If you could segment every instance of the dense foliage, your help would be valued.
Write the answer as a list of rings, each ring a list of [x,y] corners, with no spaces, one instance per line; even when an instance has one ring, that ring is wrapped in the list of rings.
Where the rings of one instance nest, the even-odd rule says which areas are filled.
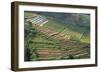
[[[36,50],[32,45],[32,40],[35,36],[37,32],[33,27],[32,29],[32,25],[29,21],[28,24],[29,25],[25,25],[24,30],[24,40],[25,54],[25,58],[24,56],[26,62],[27,61],[31,61],[34,60],[32,59],[37,60],[37,57]]]

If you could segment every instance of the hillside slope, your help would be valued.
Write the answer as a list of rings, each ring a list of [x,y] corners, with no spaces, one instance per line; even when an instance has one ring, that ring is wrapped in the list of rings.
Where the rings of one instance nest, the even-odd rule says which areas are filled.
[[[47,60],[64,59],[69,59],[73,58],[78,59],[85,59],[90,57],[90,51],[89,53],[90,47],[90,41],[89,26],[85,26],[83,27],[79,25],[73,24],[71,24],[59,22],[57,18],[52,18],[52,16],[41,13],[30,13],[31,12],[27,13],[26,11],[25,15],[25,19],[26,18],[35,14],[35,15],[39,15],[42,14],[41,15],[46,17],[48,21],[47,23],[46,23],[42,26],[37,25],[32,23],[30,23],[25,20],[25,26],[28,26],[29,24],[33,25],[31,27],[36,30],[36,32],[35,36],[32,40],[32,44],[31,46],[36,49],[36,53],[38,58],[36,59],[39,60]],[[26,39],[25,41],[27,41]]]

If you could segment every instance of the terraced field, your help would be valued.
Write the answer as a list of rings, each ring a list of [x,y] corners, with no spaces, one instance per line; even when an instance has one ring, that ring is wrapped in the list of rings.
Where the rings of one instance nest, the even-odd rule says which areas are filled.
[[[85,48],[83,47],[88,45],[85,43],[81,43],[77,41],[72,41],[70,40],[70,36],[65,33],[62,33],[65,31],[60,32],[62,31],[59,32],[45,28],[46,27],[34,26],[32,27],[38,30],[37,31],[41,34],[39,35],[37,35],[37,37],[33,39],[33,44],[35,45],[33,45],[36,49],[37,47],[37,53],[39,57],[39,60],[48,60],[53,59],[51,60],[56,59],[61,59],[59,58],[68,59],[70,55],[74,56],[76,58],[80,58],[81,56],[81,60],[83,58],[88,58],[89,56],[89,52],[86,51],[90,48],[85,47],[87,48]],[[88,56],[85,56],[86,55]]]
[[[87,32],[88,30],[83,29],[85,28],[80,28],[79,26],[69,25],[70,24],[66,25],[61,23],[56,22],[58,21],[53,21],[52,19],[48,19],[48,22],[44,23],[43,26],[39,26],[44,22],[39,22],[41,20],[37,19],[39,20],[38,23],[39,21],[38,25],[37,25],[34,23],[32,23],[32,28],[36,30],[37,32],[35,36],[32,40],[32,45],[36,50],[35,52],[37,56],[37,59],[38,61],[43,60],[54,60],[69,59],[83,59],[90,58],[90,38],[88,33]],[[26,24],[28,24],[27,21],[26,22],[25,20]],[[34,52],[33,53],[34,55]]]

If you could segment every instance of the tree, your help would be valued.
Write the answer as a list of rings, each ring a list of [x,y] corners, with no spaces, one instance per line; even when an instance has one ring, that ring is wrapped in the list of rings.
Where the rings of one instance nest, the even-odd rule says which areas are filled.
[[[32,40],[35,36],[37,33],[37,32],[33,27],[32,29],[32,25],[29,21],[28,24],[29,25],[25,25],[24,30],[24,44],[25,50],[23,51],[25,51],[24,55],[26,55],[24,57],[25,61],[32,61],[34,57],[34,60],[37,60],[36,56],[37,58],[37,56],[35,48],[33,48],[32,43],[33,43]]]
[[[75,59],[73,55],[69,55],[68,58],[69,59]]]

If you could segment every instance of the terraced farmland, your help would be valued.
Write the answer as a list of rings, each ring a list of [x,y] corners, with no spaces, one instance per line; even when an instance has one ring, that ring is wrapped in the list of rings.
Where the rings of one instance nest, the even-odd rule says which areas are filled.
[[[37,54],[35,55],[36,59],[34,60],[34,57],[32,57],[31,61],[33,61],[38,60],[36,61],[47,60],[53,60],[70,59],[85,59],[90,58],[90,42],[89,44],[90,40],[89,35],[87,32],[88,30],[85,29],[75,25],[70,25],[68,24],[66,25],[53,20],[54,19],[50,19],[47,17],[42,15],[38,15],[34,18],[32,18],[32,17],[26,20],[25,19],[25,24],[29,25],[31,21],[31,29],[35,29],[36,33],[34,37],[31,40],[31,46],[36,50],[31,53],[32,54]],[[42,27],[41,25],[42,23]],[[25,41],[27,41],[26,39]],[[30,47],[30,44],[29,45]]]

